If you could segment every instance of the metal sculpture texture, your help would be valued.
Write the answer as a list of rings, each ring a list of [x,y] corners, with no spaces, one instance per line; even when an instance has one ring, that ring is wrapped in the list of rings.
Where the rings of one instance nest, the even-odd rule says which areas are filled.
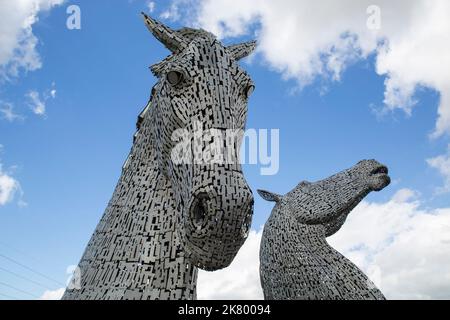
[[[241,139],[217,141],[217,135],[208,135],[208,130],[213,129],[224,134],[228,130],[237,130],[243,134],[247,113],[247,100],[254,87],[249,75],[238,66],[238,60],[250,54],[255,49],[255,41],[225,47],[210,33],[203,30],[185,28],[175,31],[143,14],[146,25],[153,35],[173,53],[150,69],[159,80],[154,87],[149,102],[138,118],[137,129],[130,154],[122,170],[122,174],[107,208],[92,237],[79,264],[79,288],[67,288],[63,299],[196,299],[197,268],[213,271],[228,266],[247,237],[253,212],[253,197],[238,163]],[[224,150],[233,151],[234,159],[219,163],[191,161],[199,152],[217,153],[218,141]],[[182,154],[183,161],[172,161],[179,155],[173,154],[181,136],[194,154]],[[199,131],[204,132],[202,142],[194,133]],[[176,133],[180,131],[189,133],[183,136]]]
[[[260,277],[265,299],[386,299],[361,270],[327,243],[326,237],[331,236],[341,228],[352,209],[371,191],[379,191],[390,183],[388,168],[374,160],[363,160],[351,168],[320,181],[312,183],[304,181],[284,196],[261,190],[257,191],[265,200],[277,202],[264,228],[260,251]]]

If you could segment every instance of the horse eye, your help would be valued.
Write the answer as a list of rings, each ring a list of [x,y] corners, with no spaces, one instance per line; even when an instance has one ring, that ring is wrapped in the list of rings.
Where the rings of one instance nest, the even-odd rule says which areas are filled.
[[[182,81],[184,77],[182,73],[177,71],[172,71],[168,72],[166,77],[168,82],[173,86],[177,85]]]
[[[245,93],[246,98],[249,98],[250,96],[253,92],[255,88],[255,86],[253,85],[248,85],[245,89],[244,93]]]

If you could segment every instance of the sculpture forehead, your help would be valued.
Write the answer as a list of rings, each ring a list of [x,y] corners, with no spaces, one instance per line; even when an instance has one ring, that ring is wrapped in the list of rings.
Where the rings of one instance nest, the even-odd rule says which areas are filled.
[[[225,54],[227,54],[227,51],[224,45],[214,37],[212,36],[207,35],[205,36],[200,36],[193,39],[189,44],[188,48],[198,52],[199,55],[210,55],[214,53],[220,51],[224,53]]]
[[[193,39],[189,44],[186,49],[179,53],[171,55],[162,61],[151,66],[151,69],[155,75],[159,77],[164,73],[169,71],[174,68],[179,69],[186,69],[188,72],[195,69],[207,69],[211,72],[205,72],[201,74],[205,76],[223,77],[227,73],[240,83],[253,83],[249,74],[242,68],[238,64],[225,46],[212,35],[206,33]],[[216,72],[211,71],[216,70]]]
[[[299,183],[296,187],[287,194],[286,195],[287,201],[300,200],[305,196],[311,195],[313,192],[315,196],[321,195],[328,196],[327,190],[332,189],[334,190],[337,186],[342,185],[347,185],[354,179],[351,174],[354,170],[354,168],[350,168],[339,173],[324,179],[317,181],[313,182],[303,181]]]
[[[381,163],[377,161],[372,159],[373,160],[365,160],[361,161],[353,167],[349,169],[352,169],[360,171],[371,170],[375,167],[382,166],[382,164]]]
[[[350,184],[354,183],[355,179],[368,176],[373,170],[383,165],[380,162],[373,160],[363,160],[351,167],[327,178],[315,182],[301,181],[296,187],[286,194],[283,198],[285,203],[300,202],[313,194],[316,199],[321,197],[325,198],[329,196],[331,192],[343,192],[343,190],[347,190]]]
[[[199,37],[191,41],[181,60],[186,61],[187,57],[191,62],[191,63],[200,68],[219,69],[237,75],[241,78],[250,79],[250,77],[246,71],[240,67],[238,63],[236,62],[227,49],[220,41],[212,37]]]

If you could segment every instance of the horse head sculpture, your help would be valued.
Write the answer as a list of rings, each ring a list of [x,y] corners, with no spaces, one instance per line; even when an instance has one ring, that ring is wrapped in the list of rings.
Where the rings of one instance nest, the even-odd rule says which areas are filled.
[[[283,196],[264,190],[257,191],[265,200],[277,202],[265,226],[261,240],[260,259],[260,273],[265,299],[384,299],[384,295],[380,291],[359,268],[329,245],[325,239],[334,234],[343,226],[349,213],[372,191],[380,191],[390,183],[387,167],[375,160],[362,160],[352,167],[322,180],[315,182],[302,181],[292,190]]]
[[[207,270],[216,270],[229,265],[248,235],[253,211],[253,195],[244,178],[239,162],[239,152],[247,115],[247,100],[254,87],[249,75],[238,66],[238,60],[251,53],[255,46],[254,42],[225,47],[211,34],[203,30],[185,28],[175,31],[143,14],[145,22],[152,34],[172,52],[170,56],[150,68],[158,80],[144,109],[138,117],[133,144],[112,197],[90,240],[62,299],[140,299],[161,300],[196,299],[197,267]],[[220,162],[217,155],[225,156]]]
[[[229,265],[248,235],[253,211],[253,198],[252,193],[243,175],[239,161],[239,150],[246,121],[247,111],[247,101],[254,88],[254,84],[247,73],[238,65],[238,61],[252,52],[257,44],[253,41],[226,47],[209,32],[199,29],[183,28],[176,31],[143,14],[144,20],[151,33],[172,52],[170,56],[151,67],[153,74],[159,78],[152,91],[151,113],[146,109],[141,116],[142,121],[152,121],[153,125],[150,133],[153,137],[157,166],[170,182],[177,207],[177,232],[187,257],[195,266],[207,270],[216,270]],[[233,156],[220,162],[207,161],[200,156],[206,152],[223,152],[232,150]],[[180,160],[179,154],[175,151],[180,144],[186,146]],[[228,132],[234,132],[236,137],[233,141],[227,140]],[[221,146],[215,151],[217,145]]]

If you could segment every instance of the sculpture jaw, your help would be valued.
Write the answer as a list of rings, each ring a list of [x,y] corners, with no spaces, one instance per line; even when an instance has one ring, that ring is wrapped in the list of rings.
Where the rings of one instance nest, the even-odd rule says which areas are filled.
[[[362,160],[355,166],[349,170],[350,176],[352,171],[359,172],[360,178],[354,180],[356,186],[360,185],[359,192],[355,192],[354,198],[350,198],[348,202],[343,205],[342,211],[324,224],[326,231],[326,235],[327,237],[338,231],[344,223],[348,214],[372,191],[380,191],[390,184],[390,178],[388,175],[388,168],[375,160]]]
[[[343,182],[349,183],[353,185],[352,192],[353,190],[353,196],[347,198],[347,201],[341,204],[339,214],[335,215],[333,220],[340,220],[342,215],[348,215],[371,191],[380,191],[390,184],[391,179],[388,175],[388,168],[384,165],[375,160],[362,160],[353,167],[343,172],[342,175],[338,174],[332,177],[323,181],[339,179],[343,179]],[[338,189],[336,195],[338,197],[343,194],[345,189]],[[346,176],[348,180],[344,180]],[[346,197],[341,197],[345,199]]]

